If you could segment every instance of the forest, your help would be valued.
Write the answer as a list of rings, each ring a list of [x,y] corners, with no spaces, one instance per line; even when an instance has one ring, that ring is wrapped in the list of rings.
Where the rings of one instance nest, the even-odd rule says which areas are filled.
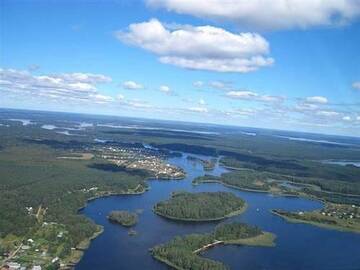
[[[136,224],[138,220],[138,216],[136,213],[132,213],[128,211],[111,211],[109,215],[108,214],[108,219],[111,221],[119,224],[126,227],[130,227]]]
[[[198,193],[180,192],[175,192],[169,200],[159,202],[154,207],[154,212],[157,214],[167,218],[187,221],[197,221],[216,220],[223,219],[231,215],[240,214],[245,208],[245,201],[229,192],[202,192]]]
[[[64,225],[69,234],[69,246],[75,246],[95,233],[99,229],[92,221],[83,216],[78,214],[78,210],[85,205],[86,201],[95,197],[110,194],[119,194],[131,192],[143,192],[147,187],[144,177],[123,172],[117,172],[105,171],[91,168],[92,161],[82,160],[74,160],[56,159],[64,154],[64,150],[55,150],[47,146],[30,144],[21,142],[15,145],[6,147],[0,154],[0,187],[1,191],[0,202],[0,238],[10,235],[21,237],[38,228],[44,222],[56,222]]]

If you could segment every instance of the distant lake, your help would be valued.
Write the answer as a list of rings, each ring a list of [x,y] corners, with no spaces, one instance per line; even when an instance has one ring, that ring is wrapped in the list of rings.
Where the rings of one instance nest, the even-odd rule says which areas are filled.
[[[231,218],[225,221],[240,221],[259,226],[264,230],[277,234],[276,247],[272,248],[237,246],[225,246],[217,247],[206,252],[204,256],[221,261],[232,269],[257,270],[335,270],[360,269],[360,234],[324,229],[306,224],[297,224],[289,223],[277,216],[271,214],[269,210],[277,208],[293,211],[306,211],[321,208],[323,204],[318,201],[292,197],[279,197],[263,193],[241,191],[225,187],[220,184],[202,184],[194,187],[191,182],[194,177],[205,174],[201,164],[187,159],[185,154],[181,157],[172,158],[168,161],[185,169],[187,173],[187,179],[177,181],[149,180],[150,190],[142,195],[126,195],[101,198],[91,202],[80,212],[104,227],[104,233],[95,239],[76,268],[78,270],[104,269],[108,270],[131,269],[170,269],[166,265],[154,260],[149,253],[149,248],[161,243],[165,243],[177,235],[210,232],[220,222],[198,223],[189,223],[170,221],[156,215],[152,211],[153,205],[160,201],[168,198],[173,191],[184,190],[192,192],[213,191],[229,191],[245,199],[249,206],[244,214]],[[111,210],[131,210],[144,209],[139,216],[139,223],[133,228],[138,232],[138,236],[128,236],[128,229],[108,221],[106,216]],[[219,175],[227,170],[217,165],[212,174]],[[197,156],[201,158],[209,158],[204,156]]]
[[[342,160],[325,160],[323,161],[322,162],[322,163],[327,164],[333,164],[345,166],[348,165],[353,165],[357,167],[360,167],[360,161],[356,161]]]
[[[296,137],[285,136],[275,135],[277,136],[273,135],[276,137],[290,140],[295,141],[309,142],[314,143],[330,144],[335,145],[349,146],[353,144],[347,143],[343,143],[334,141],[324,140],[308,139],[310,138]]]
[[[27,126],[31,124],[35,124],[36,123],[28,119],[4,119],[7,120],[17,122],[22,122],[20,123],[24,126]]]

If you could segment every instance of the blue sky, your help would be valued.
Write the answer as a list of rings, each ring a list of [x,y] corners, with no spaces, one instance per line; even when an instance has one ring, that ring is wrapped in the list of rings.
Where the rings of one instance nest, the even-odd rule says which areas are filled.
[[[285,0],[269,1],[268,8],[256,1],[249,5],[243,0],[229,0],[225,6],[220,0],[208,1],[203,0],[85,1],[33,1],[3,0],[1,5],[0,106],[7,107],[106,114],[237,125],[360,136],[360,2],[356,0],[318,1],[306,0],[302,1],[292,0],[293,6],[283,14]]]

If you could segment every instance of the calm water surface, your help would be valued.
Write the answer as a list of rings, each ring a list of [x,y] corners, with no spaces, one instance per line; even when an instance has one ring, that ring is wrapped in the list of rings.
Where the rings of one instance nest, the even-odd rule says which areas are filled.
[[[153,259],[150,255],[148,250],[155,245],[168,241],[177,235],[208,232],[212,231],[219,222],[197,223],[187,223],[170,221],[153,214],[152,208],[157,202],[168,198],[173,191],[185,190],[193,192],[212,191],[230,191],[246,200],[249,206],[244,214],[227,220],[239,221],[260,226],[264,230],[277,234],[276,247],[272,248],[249,247],[243,246],[222,246],[207,251],[204,256],[222,261],[232,269],[261,270],[280,270],[284,269],[295,270],[301,269],[308,270],[360,270],[360,234],[347,233],[324,229],[305,224],[294,224],[288,223],[279,217],[273,215],[268,211],[275,208],[280,208],[288,210],[313,210],[323,206],[320,202],[290,197],[277,197],[262,193],[240,191],[224,187],[219,184],[204,184],[195,187],[190,183],[194,177],[205,174],[200,164],[196,162],[187,160],[185,155],[181,158],[173,158],[169,161],[187,170],[187,178],[179,181],[167,181],[149,180],[151,190],[141,195],[130,195],[107,197],[90,202],[87,207],[83,209],[82,213],[104,227],[104,233],[95,239],[76,268],[78,270],[104,269],[108,270],[131,269],[169,269],[167,266]],[[107,221],[106,216],[111,210],[128,210],[133,211],[143,209],[139,217],[139,223],[133,228],[138,232],[138,236],[128,236],[128,229]],[[216,166],[215,170],[210,173],[218,175],[226,171],[223,167]]]

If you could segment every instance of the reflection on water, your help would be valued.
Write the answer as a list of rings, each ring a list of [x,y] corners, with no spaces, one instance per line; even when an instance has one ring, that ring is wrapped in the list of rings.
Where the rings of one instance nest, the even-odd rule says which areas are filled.
[[[192,192],[213,191],[231,191],[246,200],[249,206],[244,214],[230,219],[260,226],[264,230],[277,234],[277,246],[273,248],[250,247],[240,246],[224,246],[212,249],[205,253],[205,256],[221,261],[228,265],[233,269],[258,270],[263,269],[275,270],[288,269],[294,270],[301,269],[311,270],[332,269],[360,269],[360,234],[354,234],[328,230],[305,224],[294,224],[288,223],[279,217],[271,214],[269,210],[279,208],[292,211],[307,210],[313,210],[322,207],[321,202],[291,197],[278,197],[263,193],[247,192],[231,189],[218,184],[202,184],[194,187],[190,181],[195,177],[205,174],[202,165],[198,162],[189,161],[186,154],[181,157],[171,158],[170,162],[184,168],[187,172],[187,179],[175,181],[149,180],[151,190],[141,195],[128,195],[103,198],[90,202],[87,207],[83,209],[82,213],[104,227],[104,233],[94,240],[75,270],[105,269],[109,270],[128,269],[169,269],[167,266],[153,259],[150,255],[148,250],[155,245],[168,241],[177,235],[182,235],[192,233],[200,233],[212,231],[219,222],[199,223],[191,223],[170,221],[153,214],[152,208],[157,202],[168,198],[173,191],[184,190]],[[106,216],[110,211],[122,209],[133,211],[143,208],[143,212],[139,215],[139,223],[133,228],[138,232],[138,236],[129,236],[127,229],[107,221]],[[217,164],[212,174],[219,175],[227,170]],[[198,155],[199,158],[203,159],[208,157]]]

